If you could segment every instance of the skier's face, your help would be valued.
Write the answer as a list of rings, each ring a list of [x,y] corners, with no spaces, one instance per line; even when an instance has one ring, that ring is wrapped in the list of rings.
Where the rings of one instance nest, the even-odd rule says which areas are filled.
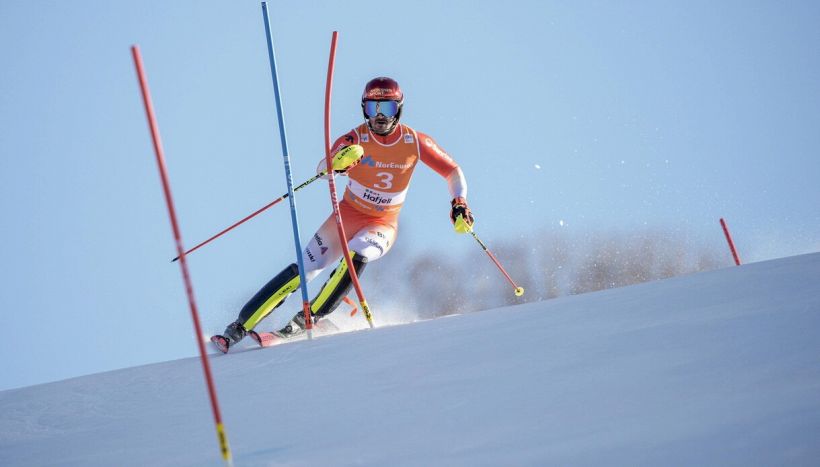
[[[389,101],[367,100],[362,103],[364,112],[368,119],[370,128],[376,133],[382,135],[386,135],[390,133],[395,126],[400,109],[400,102],[394,101]]]

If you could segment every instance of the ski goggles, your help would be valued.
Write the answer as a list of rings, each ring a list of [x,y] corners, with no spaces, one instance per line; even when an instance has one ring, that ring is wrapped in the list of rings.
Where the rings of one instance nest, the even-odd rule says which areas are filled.
[[[389,118],[395,117],[398,113],[399,109],[399,102],[395,101],[383,101],[367,100],[363,103],[364,107],[364,111],[367,116],[371,118],[375,117],[379,114]]]

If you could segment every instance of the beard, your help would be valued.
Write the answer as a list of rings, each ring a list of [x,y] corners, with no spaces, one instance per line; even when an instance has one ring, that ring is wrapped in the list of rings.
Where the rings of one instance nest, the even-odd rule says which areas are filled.
[[[378,116],[368,120],[368,124],[371,130],[375,133],[381,136],[386,136],[393,132],[396,127],[398,122],[397,118],[393,117],[389,118],[385,117],[378,117]]]

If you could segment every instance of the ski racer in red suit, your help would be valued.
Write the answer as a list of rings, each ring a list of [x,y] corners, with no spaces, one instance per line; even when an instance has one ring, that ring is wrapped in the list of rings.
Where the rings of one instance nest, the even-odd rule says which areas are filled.
[[[400,122],[404,98],[398,83],[391,78],[379,77],[366,83],[361,102],[365,122],[337,139],[331,148],[334,154],[348,146],[358,144],[364,149],[364,155],[359,161],[340,173],[349,179],[339,207],[356,273],[361,275],[367,264],[384,256],[392,247],[397,236],[399,213],[407,195],[412,175],[418,163],[422,162],[444,178],[447,182],[451,199],[450,218],[459,233],[468,232],[474,220],[467,203],[467,184],[461,169],[446,152],[439,147],[431,137]],[[348,293],[352,284],[342,253],[333,215],[330,215],[311,238],[304,250],[305,277],[309,282],[335,261],[338,265],[318,294],[311,302],[312,318],[319,320],[333,311]],[[244,337],[300,286],[299,268],[295,263],[288,266],[258,291],[242,309],[236,321],[228,325],[217,346],[224,351]],[[304,311],[299,311],[285,327],[275,333],[281,337],[292,337],[305,331]],[[326,164],[322,158],[316,173],[325,170]]]

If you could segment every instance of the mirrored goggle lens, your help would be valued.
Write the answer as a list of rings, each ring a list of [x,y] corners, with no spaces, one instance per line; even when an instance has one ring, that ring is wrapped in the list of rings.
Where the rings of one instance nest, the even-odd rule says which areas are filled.
[[[386,117],[395,117],[398,112],[398,102],[394,101],[365,101],[365,113],[371,118],[376,116],[380,113]]]

